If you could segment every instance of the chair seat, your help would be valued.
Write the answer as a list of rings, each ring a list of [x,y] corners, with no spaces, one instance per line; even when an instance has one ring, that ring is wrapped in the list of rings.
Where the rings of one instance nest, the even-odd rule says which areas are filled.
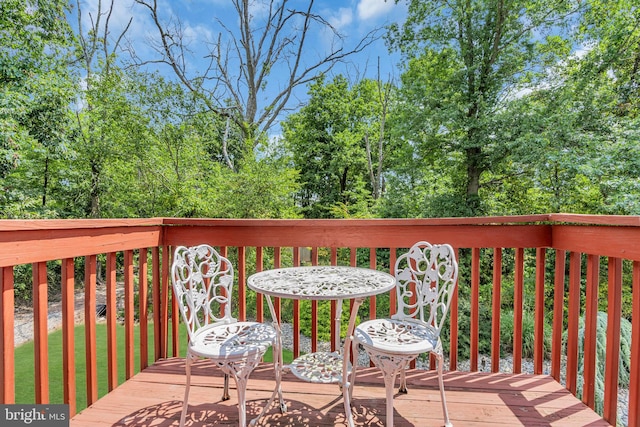
[[[203,327],[196,332],[194,339],[189,345],[189,352],[201,357],[226,360],[231,359],[244,359],[251,356],[264,354],[269,346],[273,344],[276,337],[276,332],[274,328],[267,324],[255,322],[238,322],[230,324],[213,324]]]
[[[374,319],[362,323],[356,327],[354,334],[355,341],[366,347],[375,348],[377,351],[400,354],[418,354],[432,351],[436,347],[438,339],[433,329],[421,323],[391,319]]]

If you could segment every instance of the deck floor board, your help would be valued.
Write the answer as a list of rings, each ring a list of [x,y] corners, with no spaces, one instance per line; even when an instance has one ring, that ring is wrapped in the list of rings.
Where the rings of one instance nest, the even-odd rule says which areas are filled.
[[[520,375],[455,372],[446,372],[445,387],[450,417],[454,426],[588,426],[592,427],[609,426],[604,420],[547,375]],[[185,384],[184,359],[172,358],[160,360],[135,376],[71,419],[71,427],[139,426],[160,427],[178,426]],[[283,395],[289,410],[284,414],[274,405],[256,425],[263,426],[346,426],[343,403],[338,384],[311,384],[299,380],[288,372],[283,379]],[[231,381],[231,400],[222,402],[222,372],[205,361],[198,361],[193,368],[187,423],[190,427],[237,425],[238,416],[236,403],[235,386]],[[413,371],[407,374],[409,393],[394,396],[394,419],[396,427],[415,426],[426,427],[443,425],[442,410],[435,371]],[[386,414],[383,380],[377,368],[362,368],[358,371],[352,404],[356,426],[384,426]],[[252,374],[248,382],[247,399],[248,420],[255,417],[269,398],[274,387],[274,374],[271,364],[262,364]]]

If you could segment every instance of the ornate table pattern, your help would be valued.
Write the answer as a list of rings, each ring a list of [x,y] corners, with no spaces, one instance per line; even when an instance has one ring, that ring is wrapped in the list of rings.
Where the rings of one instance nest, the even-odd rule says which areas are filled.
[[[282,354],[281,333],[278,323],[274,321],[277,334],[278,351],[281,355],[276,363],[276,370],[289,370],[299,378],[307,381],[328,383],[337,382],[341,385],[346,417],[350,426],[354,426],[350,402],[352,391],[348,376],[352,369],[350,361],[353,333],[358,310],[365,298],[390,291],[395,287],[395,278],[390,274],[367,268],[340,266],[305,266],[274,269],[255,273],[247,279],[249,288],[266,296],[272,319],[276,319],[276,312],[271,298],[319,300],[337,300],[335,323],[335,332],[340,330],[342,300],[353,300],[347,332],[342,350],[334,352],[319,352],[306,354],[299,357],[286,367],[282,363]],[[341,349],[339,331],[335,338],[335,349]],[[275,375],[281,375],[280,371]]]

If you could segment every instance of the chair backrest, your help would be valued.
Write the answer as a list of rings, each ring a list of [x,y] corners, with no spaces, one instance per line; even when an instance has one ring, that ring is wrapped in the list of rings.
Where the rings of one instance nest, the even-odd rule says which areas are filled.
[[[193,340],[194,333],[201,327],[213,323],[223,322],[230,323],[237,321],[231,314],[231,303],[234,274],[232,265],[228,259],[222,256],[211,246],[203,244],[198,246],[188,247],[180,246],[176,247],[174,254],[171,273],[174,295],[176,299],[184,321],[188,327],[189,339]]]
[[[406,253],[397,258],[395,269],[397,300],[397,312],[392,317],[396,319],[420,321],[430,326],[439,334],[447,314],[457,281],[458,271],[458,266],[453,248],[447,244],[433,245],[425,241],[416,242]]]

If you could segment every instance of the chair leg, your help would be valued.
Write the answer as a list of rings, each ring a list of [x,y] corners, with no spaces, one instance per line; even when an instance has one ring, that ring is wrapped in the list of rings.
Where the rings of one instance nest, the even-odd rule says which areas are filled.
[[[238,404],[239,420],[238,425],[241,427],[246,427],[246,389],[248,376],[239,376],[235,375],[234,378],[235,379],[238,398]]]
[[[395,381],[398,373],[404,372],[406,365],[418,355],[414,354],[405,355],[384,353],[378,352],[373,349],[365,347],[365,349],[369,355],[371,361],[381,370],[384,379],[386,395],[386,427],[393,427],[393,417],[394,413],[393,404]]]
[[[260,418],[263,416],[272,405],[277,395],[279,399],[279,407],[282,414],[287,413],[287,406],[283,398],[281,383],[282,373],[282,357],[281,346],[274,344],[272,350],[276,383],[275,389],[267,403],[262,409],[260,413],[253,419],[249,423],[250,426],[255,426]]]
[[[443,357],[442,353],[437,352],[436,355],[438,367],[438,378],[442,405],[445,424],[445,427],[453,427],[453,424],[450,422],[447,407],[444,388],[443,373]]]
[[[224,383],[223,394],[221,400],[224,401],[228,400],[230,399],[229,390],[229,374],[225,374],[224,377]]]
[[[406,364],[400,372],[400,386],[398,392],[402,394],[407,394],[408,392],[406,384],[406,369],[409,367]]]
[[[183,406],[181,414],[180,423],[180,427],[184,427],[186,419],[186,414],[188,406],[188,399],[190,388],[191,365],[193,361],[193,356],[187,354],[185,365],[186,380],[185,391],[183,402]]]
[[[386,427],[393,427],[394,420],[393,422],[394,409],[393,402],[394,394],[394,390],[396,375],[397,371],[388,372],[383,370],[385,386],[386,396]]]
[[[233,376],[236,386],[238,398],[238,412],[239,416],[238,427],[247,427],[246,406],[246,392],[247,382],[251,372],[255,369],[259,362],[262,354],[258,354],[253,358],[239,362],[233,362],[221,364],[220,367],[226,375],[230,375]],[[252,420],[252,426],[254,423]]]

